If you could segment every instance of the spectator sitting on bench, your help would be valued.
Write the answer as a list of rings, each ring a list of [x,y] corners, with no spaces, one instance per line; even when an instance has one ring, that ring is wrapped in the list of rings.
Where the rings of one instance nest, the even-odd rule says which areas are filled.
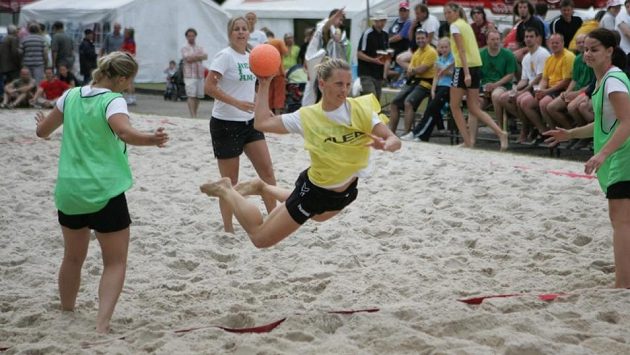
[[[428,37],[426,32],[420,29],[415,33],[415,38],[418,48],[414,53],[407,71],[407,82],[394,99],[390,105],[390,128],[392,132],[396,132],[399,120],[399,112],[400,108],[404,107],[404,130],[405,134],[412,134],[411,131],[414,115],[421,102],[426,98],[430,96],[433,78],[435,74],[435,64],[438,57],[437,52],[432,46],[428,45]]]
[[[29,101],[32,106],[44,108],[53,108],[57,100],[70,86],[65,82],[56,77],[53,73],[53,68],[46,68],[44,73],[45,79],[41,81],[33,98]]]
[[[4,87],[4,94],[3,101],[0,105],[1,108],[14,108],[23,104],[27,104],[29,99],[31,98],[36,87],[36,83],[27,67],[23,67],[20,71],[20,75],[19,78],[12,81]]]
[[[454,66],[454,58],[450,50],[450,42],[448,38],[444,37],[439,40],[438,45],[438,50],[439,56],[436,65],[436,72],[433,81],[431,91],[431,97],[428,103],[422,119],[420,123],[416,125],[411,134],[405,135],[400,138],[403,140],[424,141],[428,141],[436,124],[439,130],[444,128],[442,110],[449,101],[450,96],[449,94],[452,81],[452,77]]]
[[[524,39],[528,52],[524,57],[522,63],[522,72],[521,79],[515,87],[501,95],[500,99],[501,105],[507,112],[519,118],[522,123],[521,133],[518,142],[523,143],[527,140],[529,120],[527,116],[528,108],[523,106],[523,102],[531,103],[535,101],[532,94],[533,87],[539,83],[542,77],[545,63],[550,54],[546,49],[540,46],[541,33],[534,27],[526,28]],[[539,117],[534,123],[539,132],[544,132],[544,128]],[[530,110],[537,113],[537,108],[535,107]]]
[[[572,80],[573,66],[575,55],[569,50],[564,47],[564,40],[561,34],[555,33],[549,37],[548,44],[552,54],[546,61],[539,89],[535,92],[535,97],[538,102],[542,116],[545,120],[548,127],[553,128],[560,126],[567,129],[571,129],[571,122],[563,120],[556,121],[548,112],[548,107],[551,102],[567,89]]]
[[[517,64],[514,54],[509,50],[501,47],[501,40],[499,31],[493,29],[487,32],[487,47],[481,50],[480,54],[482,62],[481,73],[481,90],[482,94],[479,98],[480,104],[482,108],[487,108],[490,103],[492,103],[499,126],[505,130],[504,119],[504,110],[500,102],[501,95],[512,88],[512,84],[517,68]],[[469,117],[469,123],[472,141],[475,142],[477,131],[477,119],[472,113]]]
[[[566,90],[553,100],[547,107],[547,113],[554,123],[562,128],[569,129],[575,126],[582,126],[587,123],[586,118],[579,114],[578,105],[584,101],[590,100],[585,93],[590,83],[594,80],[594,74],[592,69],[585,64],[583,57],[583,51],[585,34],[579,34],[576,39],[576,44],[578,52],[573,64],[572,79]],[[577,138],[570,142],[571,146],[577,143]]]

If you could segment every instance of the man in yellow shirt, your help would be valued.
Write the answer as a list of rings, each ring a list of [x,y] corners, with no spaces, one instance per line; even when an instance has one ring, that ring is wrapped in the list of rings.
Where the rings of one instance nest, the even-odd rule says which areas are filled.
[[[399,110],[404,107],[404,134],[411,134],[412,125],[414,114],[422,101],[426,98],[430,96],[432,83],[435,72],[435,64],[438,58],[437,52],[432,46],[428,45],[428,36],[426,31],[419,29],[416,33],[415,39],[418,46],[412,57],[409,67],[407,69],[407,83],[394,99],[390,105],[390,129],[394,132],[396,132],[399,120]]]
[[[530,122],[538,129],[540,134],[552,126],[553,129],[553,124],[547,111],[547,106],[567,88],[571,80],[573,63],[575,56],[572,52],[564,48],[564,41],[562,35],[556,33],[551,35],[548,40],[548,43],[551,55],[546,59],[541,79],[538,85],[533,85],[533,90],[534,94],[525,97],[519,101],[519,107],[523,108],[522,112],[525,118]],[[543,142],[539,137],[536,142]],[[541,122],[541,114],[543,119]]]
[[[540,85],[538,89],[535,88],[535,97],[539,104],[540,110],[545,122],[550,128],[554,128],[555,124],[552,117],[547,110],[547,106],[557,97],[566,90],[572,79],[573,64],[576,56],[569,50],[564,47],[564,40],[561,34],[555,33],[549,37],[548,44],[552,53],[546,60]]]

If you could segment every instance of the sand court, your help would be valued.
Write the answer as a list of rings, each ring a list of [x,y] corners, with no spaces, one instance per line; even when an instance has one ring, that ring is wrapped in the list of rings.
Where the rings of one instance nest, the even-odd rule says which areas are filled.
[[[630,354],[630,290],[615,290],[612,239],[606,200],[594,179],[583,175],[583,163],[406,141],[397,154],[374,152],[375,168],[370,179],[360,179],[358,199],[335,218],[325,223],[308,222],[294,234],[269,250],[257,250],[237,222],[235,235],[223,233],[218,201],[199,192],[199,184],[219,178],[211,147],[207,120],[132,114],[132,125],[144,131],[164,126],[171,138],[166,149],[127,147],[135,184],[126,194],[133,222],[126,283],[111,321],[112,333],[103,337],[95,334],[97,285],[102,268],[99,247],[93,239],[83,269],[76,313],[61,313],[56,279],[64,248],[53,199],[62,130],[45,140],[35,138],[34,110],[1,111],[0,118],[0,346],[9,354],[23,352],[79,353],[87,346],[90,351],[106,353],[268,353],[272,354],[441,353],[484,354],[493,353]],[[268,135],[268,142],[279,186],[290,187],[309,161],[299,136]],[[284,320],[269,332],[238,334],[218,328],[250,328]],[[518,296],[489,298],[478,305],[463,304],[460,299],[507,293]],[[241,159],[241,180],[256,175],[248,160]],[[330,312],[371,309],[378,311],[347,314]],[[549,301],[538,296],[552,294]]]

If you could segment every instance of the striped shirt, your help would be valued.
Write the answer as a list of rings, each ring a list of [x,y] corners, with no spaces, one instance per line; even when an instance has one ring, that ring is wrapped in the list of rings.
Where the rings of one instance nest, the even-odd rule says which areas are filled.
[[[35,34],[30,34],[24,37],[20,45],[23,55],[23,65],[32,67],[41,66],[45,66],[45,52],[46,44],[43,36]]]

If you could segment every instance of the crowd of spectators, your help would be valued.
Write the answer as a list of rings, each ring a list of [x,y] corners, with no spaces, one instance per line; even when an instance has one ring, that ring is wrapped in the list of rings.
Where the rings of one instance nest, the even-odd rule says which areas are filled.
[[[449,92],[449,73],[453,72],[452,54],[449,48],[449,26],[440,23],[425,4],[412,5],[407,1],[401,1],[396,15],[377,10],[371,13],[370,25],[361,35],[356,47],[356,58],[351,58],[352,46],[346,33],[344,9],[334,9],[314,27],[305,30],[303,43],[297,44],[292,32],[276,37],[270,28],[257,28],[257,15],[251,12],[245,15],[249,32],[248,45],[249,49],[266,42],[275,46],[282,55],[282,62],[270,89],[270,106],[277,114],[288,110],[289,105],[310,105],[319,98],[318,87],[312,74],[315,66],[327,57],[338,58],[357,63],[357,81],[354,88],[356,94],[373,94],[380,100],[385,86],[400,90],[390,105],[391,129],[397,130],[401,111],[405,121],[400,135],[409,140],[428,140],[434,127],[444,128],[443,115],[448,112]],[[481,82],[479,104],[485,111],[493,109],[498,127],[518,134],[517,143],[543,144],[541,133],[556,126],[566,128],[584,125],[594,120],[589,98],[594,86],[594,73],[585,63],[582,55],[584,36],[593,29],[599,27],[615,30],[620,34],[620,46],[630,57],[630,0],[609,0],[607,6],[593,19],[583,19],[575,15],[573,0],[560,0],[560,15],[546,21],[547,4],[517,0],[512,10],[516,21],[508,32],[501,34],[489,19],[483,7],[474,7],[462,14],[472,29],[481,60]],[[112,32],[105,36],[98,55],[95,50],[94,33],[89,28],[76,51],[74,42],[64,31],[63,23],[57,22],[52,25],[52,38],[39,23],[29,23],[21,36],[16,26],[9,26],[7,35],[0,45],[0,73],[5,82],[2,107],[37,105],[47,108],[59,93],[62,81],[69,87],[88,83],[98,57],[119,49],[135,56],[136,47],[133,28],[123,29],[119,23],[114,23]],[[187,43],[181,50],[180,66],[172,63],[166,71],[168,84],[165,97],[178,90],[174,80],[180,71],[191,116],[196,116],[199,99],[206,95],[203,82],[207,71],[203,62],[209,59],[206,50],[196,44],[197,31],[191,28],[185,34]],[[476,135],[477,117],[469,113],[467,123],[474,143]],[[573,140],[567,146],[580,148],[590,145],[587,140]],[[78,53],[80,81],[72,74]],[[129,104],[136,103],[132,88],[125,98]],[[425,112],[415,114],[424,99],[428,100]],[[423,117],[417,125],[415,117]]]
[[[55,100],[62,95],[64,91],[78,85],[90,84],[92,71],[96,68],[99,55],[96,51],[94,33],[93,29],[86,29],[82,40],[79,45],[65,31],[64,25],[60,20],[52,23],[50,34],[42,23],[32,22],[20,28],[10,24],[7,28],[7,34],[0,42],[0,93],[2,97],[0,108],[33,107],[51,108]],[[120,23],[114,23],[112,32],[104,36],[100,56],[119,50],[135,56],[134,28],[126,28],[123,35]],[[125,97],[128,104],[135,104],[135,97],[132,84]],[[74,74],[77,67],[81,80]],[[78,65],[75,63],[78,57]]]

